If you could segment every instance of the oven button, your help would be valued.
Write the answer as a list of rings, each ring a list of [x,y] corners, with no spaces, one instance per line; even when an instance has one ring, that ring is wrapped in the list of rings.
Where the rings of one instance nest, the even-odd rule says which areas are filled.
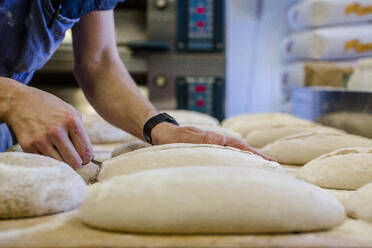
[[[196,12],[199,14],[205,14],[205,8],[203,7],[197,7]]]
[[[205,24],[203,21],[198,21],[196,24],[197,27],[200,28],[204,28]]]
[[[195,92],[205,92],[206,91],[206,87],[203,85],[198,85],[196,86],[195,87]]]
[[[161,10],[166,8],[168,6],[169,2],[168,0],[155,0],[155,7]]]
[[[201,107],[204,106],[204,102],[205,104],[204,100],[200,99],[199,98],[196,102],[197,106]]]
[[[167,79],[166,77],[162,75],[159,75],[155,77],[154,83],[156,87],[160,88],[164,88],[167,84]]]

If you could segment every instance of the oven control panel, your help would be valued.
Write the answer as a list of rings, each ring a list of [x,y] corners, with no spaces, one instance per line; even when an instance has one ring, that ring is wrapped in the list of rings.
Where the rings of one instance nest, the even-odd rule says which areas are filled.
[[[216,117],[221,120],[224,118],[224,98],[225,86],[223,78],[209,77],[199,77],[188,76],[184,77],[179,77],[177,80],[177,109],[186,109],[208,114]]]
[[[178,3],[178,25],[177,50],[181,52],[223,52],[224,48],[224,0],[180,0]]]

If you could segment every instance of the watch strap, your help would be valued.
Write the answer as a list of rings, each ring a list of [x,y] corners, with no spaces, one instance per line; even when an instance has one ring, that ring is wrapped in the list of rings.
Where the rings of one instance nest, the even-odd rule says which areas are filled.
[[[160,113],[150,118],[145,124],[143,130],[143,134],[145,139],[148,143],[152,144],[152,140],[151,133],[152,129],[157,125],[162,122],[166,122],[171,123],[178,126],[179,125],[175,119],[169,115],[165,113]]]

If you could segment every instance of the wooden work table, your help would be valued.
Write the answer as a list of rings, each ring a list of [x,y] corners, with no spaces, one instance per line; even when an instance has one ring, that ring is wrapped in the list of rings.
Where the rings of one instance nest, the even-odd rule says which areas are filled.
[[[77,209],[69,212],[55,215],[34,218],[11,220],[4,220],[0,221],[0,247],[4,247],[8,248],[12,247],[29,248],[29,247],[48,248],[98,247],[129,248],[139,247],[143,248],[150,247],[172,248],[179,247],[291,247],[372,247],[372,224],[359,220],[347,219],[344,224],[331,230],[321,232],[290,234],[264,235],[153,235],[133,234],[103,231],[89,227],[81,223],[77,216]]]

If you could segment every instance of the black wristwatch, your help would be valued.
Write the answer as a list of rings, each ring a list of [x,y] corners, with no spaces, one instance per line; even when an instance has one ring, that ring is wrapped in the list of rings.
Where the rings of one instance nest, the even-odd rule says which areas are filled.
[[[146,141],[152,145],[152,141],[151,134],[152,129],[158,124],[162,122],[166,122],[171,123],[178,126],[179,125],[175,119],[169,115],[165,113],[161,113],[149,119],[145,124],[143,130],[143,134]]]

